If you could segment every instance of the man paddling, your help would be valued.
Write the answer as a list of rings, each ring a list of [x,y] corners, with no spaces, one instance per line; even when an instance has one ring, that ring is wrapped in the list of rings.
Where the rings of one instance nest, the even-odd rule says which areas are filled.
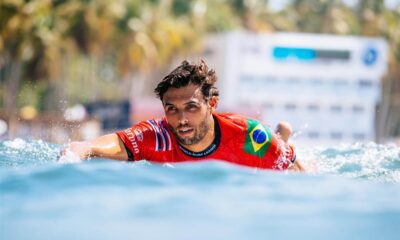
[[[299,171],[304,170],[296,155],[292,146],[288,144],[288,139],[291,134],[291,127],[286,123],[280,123],[275,133],[271,131],[269,127],[256,120],[240,115],[228,113],[214,113],[218,102],[219,91],[215,86],[217,79],[215,71],[209,69],[203,59],[196,65],[185,60],[156,86],[155,92],[161,101],[165,112],[165,117],[161,119],[153,119],[141,122],[125,130],[102,136],[92,140],[81,142],[71,142],[65,151],[70,151],[82,159],[86,159],[90,157],[100,157],[121,160],[136,161],[145,159],[153,162],[168,163],[208,160],[214,159],[256,168],[282,170],[287,168]]]

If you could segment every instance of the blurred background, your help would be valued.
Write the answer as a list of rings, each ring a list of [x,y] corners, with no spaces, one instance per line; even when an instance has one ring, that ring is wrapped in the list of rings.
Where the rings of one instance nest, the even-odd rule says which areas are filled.
[[[346,142],[400,142],[400,0],[150,0],[31,0],[1,0],[0,5],[0,139],[33,138],[62,144],[70,140],[86,139],[127,127],[138,121],[163,115],[161,105],[153,92],[157,82],[185,58],[194,61],[202,58],[218,73],[221,96],[219,110],[243,113],[265,121],[273,126],[280,120],[290,121],[295,131],[294,139],[301,145],[314,144],[336,144]]]

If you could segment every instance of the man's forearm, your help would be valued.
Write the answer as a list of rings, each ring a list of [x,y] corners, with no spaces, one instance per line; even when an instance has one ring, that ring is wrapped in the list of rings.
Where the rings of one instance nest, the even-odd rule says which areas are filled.
[[[120,139],[117,134],[109,134],[100,137],[93,140],[89,141],[90,145],[90,156],[95,157],[101,157],[108,158],[116,160],[126,160],[128,159],[128,155],[126,151],[125,147],[123,143]]]
[[[305,172],[306,171],[304,167],[301,162],[298,159],[293,162],[293,163],[288,169],[292,171],[303,172]]]
[[[66,151],[70,151],[81,159],[86,159],[90,157],[99,157],[112,159],[117,160],[128,160],[128,155],[126,151],[125,146],[116,134],[109,134],[97,138],[92,140],[80,142],[74,142],[70,143],[66,150]]]

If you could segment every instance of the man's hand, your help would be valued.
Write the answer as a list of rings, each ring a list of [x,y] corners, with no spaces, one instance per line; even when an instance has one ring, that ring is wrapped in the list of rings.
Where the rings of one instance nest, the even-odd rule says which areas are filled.
[[[60,156],[58,160],[59,162],[68,163],[78,162],[82,160],[86,159],[91,156],[91,151],[90,144],[87,142],[71,142],[63,148],[62,148],[60,152]]]
[[[87,159],[92,153],[90,145],[90,143],[86,142],[71,142],[67,147],[66,151],[70,151],[81,159]]]
[[[290,165],[288,169],[289,170],[297,172],[305,172],[306,170],[300,162],[296,159],[293,163],[293,164]]]

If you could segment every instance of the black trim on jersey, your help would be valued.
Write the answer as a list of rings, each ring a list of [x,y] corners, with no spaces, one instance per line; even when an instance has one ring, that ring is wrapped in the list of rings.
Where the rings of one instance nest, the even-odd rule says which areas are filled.
[[[134,156],[132,152],[131,152],[129,148],[124,145],[127,153],[128,155],[128,161],[134,161]]]
[[[189,150],[178,143],[179,148],[183,151],[183,153],[191,157],[196,158],[200,158],[205,157],[211,154],[216,151],[220,143],[221,136],[221,132],[219,124],[217,119],[213,115],[214,121],[214,125],[215,137],[212,143],[204,150],[200,152],[196,152]]]
[[[294,163],[295,162],[297,155],[296,157],[296,153],[294,153],[294,155],[291,161],[291,163]]]
[[[128,157],[128,159],[126,160],[130,161],[134,161],[134,156],[133,154],[122,139],[117,133],[118,138],[122,141],[127,153]]]

